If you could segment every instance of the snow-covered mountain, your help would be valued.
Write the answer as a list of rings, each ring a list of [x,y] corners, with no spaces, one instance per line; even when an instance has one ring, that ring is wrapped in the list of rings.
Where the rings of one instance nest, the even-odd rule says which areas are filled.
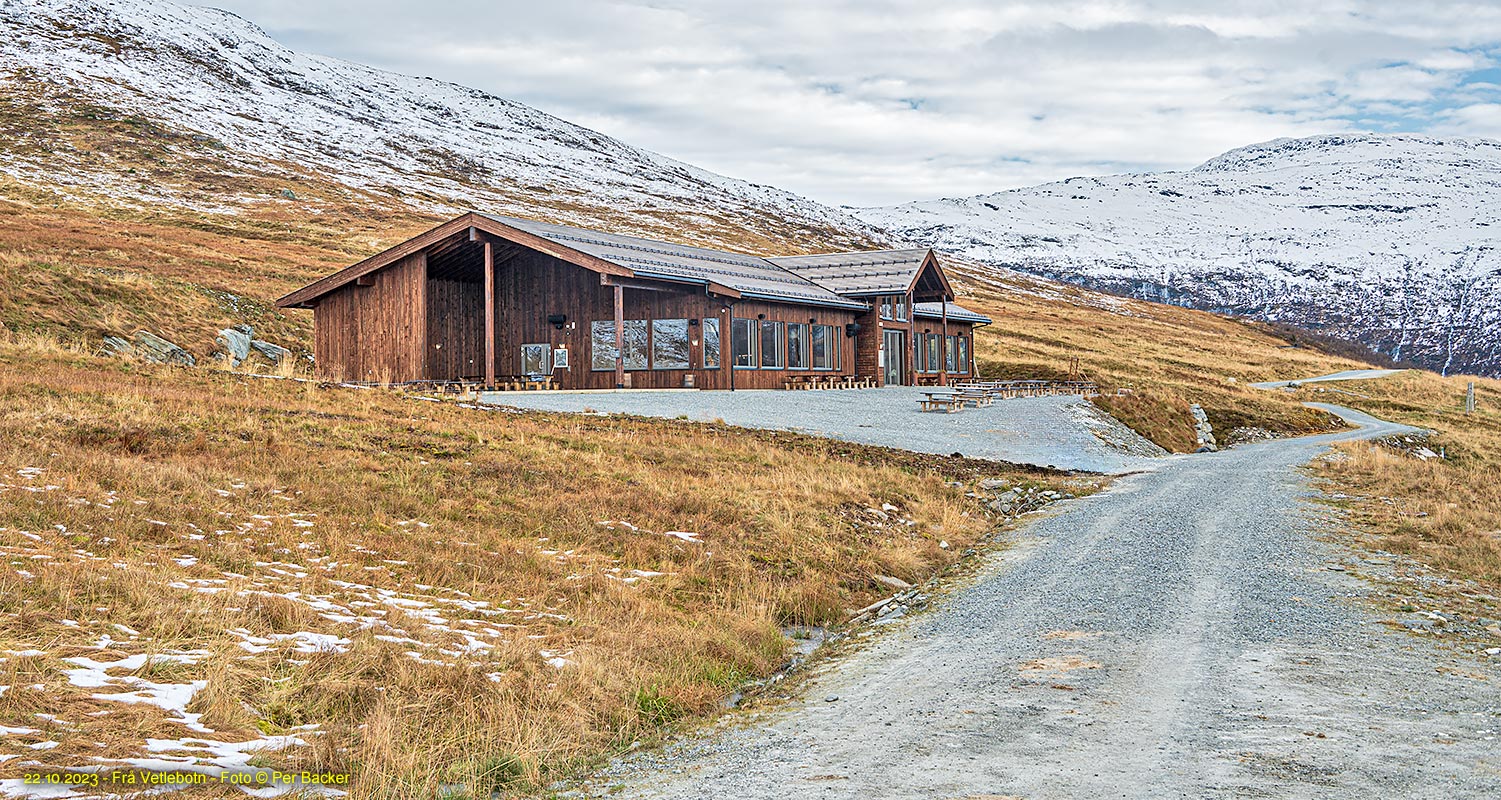
[[[1387,356],[1453,372],[1501,373],[1501,143],[1476,139],[1441,139],[1412,135],[1354,134],[1278,140],[1233,150],[1188,171],[1081,178],[964,199],[946,199],[859,210],[855,213],[909,241],[929,245],[988,263],[1144,298],[1293,324],[1360,341]]]
[[[726,177],[636,147],[485,92],[431,79],[410,77],[284,48],[251,23],[225,11],[152,0],[0,0],[0,80],[12,108],[23,116],[0,144],[0,170],[24,181],[67,187],[69,193],[183,205],[213,212],[238,205],[280,201],[277,193],[232,180],[238,174],[333,180],[349,188],[444,213],[471,208],[593,225],[605,218],[616,229],[655,233],[687,231],[700,241],[742,245],[747,231],[760,231],[773,240],[857,244],[880,240],[880,235],[845,213],[788,192]],[[76,147],[65,139],[41,141],[43,131],[66,131],[85,116],[94,121],[142,121],[160,130],[152,146],[168,158],[210,160],[211,191],[199,191],[203,183],[144,179],[106,147]]]

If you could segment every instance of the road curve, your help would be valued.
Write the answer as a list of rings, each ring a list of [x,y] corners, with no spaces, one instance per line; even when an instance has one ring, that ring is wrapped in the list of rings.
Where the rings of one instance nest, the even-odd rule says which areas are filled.
[[[1395,369],[1364,369],[1360,370],[1348,370],[1310,378],[1280,381],[1258,382],[1250,385],[1256,388],[1269,389],[1286,387],[1296,384],[1364,380],[1386,377],[1404,371]]]
[[[1348,409],[1320,405],[1360,427],[1336,434],[1261,443],[1174,460],[1154,472],[1128,476],[1106,493],[1066,503],[1017,533],[1015,546],[995,556],[970,585],[809,681],[805,699],[611,766],[581,792],[632,798],[1029,798],[1501,798],[1501,714],[1492,669],[1382,625],[1359,598],[1365,590],[1358,578],[1324,568],[1347,553],[1317,536],[1327,514],[1307,502],[1312,490],[1298,468],[1335,442],[1407,430]]]

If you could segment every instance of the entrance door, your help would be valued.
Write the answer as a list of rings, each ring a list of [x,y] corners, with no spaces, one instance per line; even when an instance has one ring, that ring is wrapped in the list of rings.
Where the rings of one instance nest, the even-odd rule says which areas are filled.
[[[883,338],[885,360],[884,373],[884,381],[886,385],[900,385],[904,384],[905,368],[905,332],[898,330],[885,330]]]

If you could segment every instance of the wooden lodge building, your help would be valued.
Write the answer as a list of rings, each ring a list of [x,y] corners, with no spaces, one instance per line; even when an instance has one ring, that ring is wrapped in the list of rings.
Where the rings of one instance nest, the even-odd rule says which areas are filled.
[[[516,218],[468,213],[279,299],[281,308],[311,308],[314,313],[314,358],[322,375],[358,382],[468,381],[493,387],[520,378],[561,389],[656,388],[779,388],[808,376],[849,377],[879,385],[943,383],[972,375],[973,328],[991,320],[955,305],[951,285],[930,249],[911,249],[769,258],[574,228]]]

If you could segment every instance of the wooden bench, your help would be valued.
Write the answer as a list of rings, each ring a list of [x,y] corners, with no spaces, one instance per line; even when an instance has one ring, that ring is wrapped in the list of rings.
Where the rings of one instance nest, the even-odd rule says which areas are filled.
[[[958,390],[954,396],[965,402],[971,403],[977,407],[987,407],[993,405],[993,397],[990,393],[980,390]]]
[[[953,413],[963,409],[966,400],[959,395],[942,392],[925,392],[926,398],[917,400],[923,412],[942,410],[946,413]]]

